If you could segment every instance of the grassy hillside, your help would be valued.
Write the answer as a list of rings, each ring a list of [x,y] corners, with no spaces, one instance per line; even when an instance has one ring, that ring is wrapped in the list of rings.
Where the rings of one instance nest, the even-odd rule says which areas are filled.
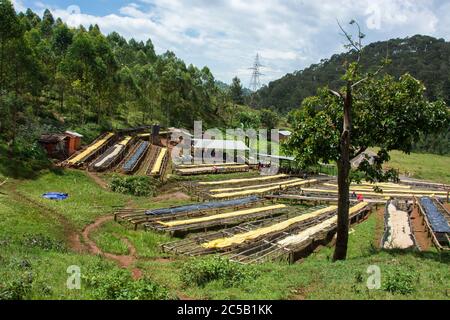
[[[0,241],[2,248],[0,255],[0,294],[2,298],[15,297],[31,299],[85,299],[172,298],[176,296],[183,298],[218,299],[328,299],[337,298],[360,299],[409,299],[424,298],[449,299],[445,292],[450,283],[450,275],[448,271],[449,256],[432,251],[424,253],[411,252],[391,253],[378,250],[374,245],[380,235],[382,221],[375,213],[365,222],[355,227],[350,236],[348,261],[331,263],[332,248],[325,247],[302,261],[293,265],[282,263],[268,263],[256,266],[246,266],[236,271],[233,266],[212,260],[187,259],[163,254],[159,249],[159,244],[173,240],[168,236],[152,232],[134,231],[128,226],[111,221],[104,224],[91,235],[103,251],[118,254],[126,254],[128,250],[122,239],[126,239],[135,247],[137,260],[133,266],[142,270],[144,280],[132,281],[130,272],[118,268],[116,264],[103,257],[74,252],[67,236],[69,232],[79,232],[98,217],[109,213],[113,205],[128,205],[151,208],[182,204],[189,201],[167,200],[156,202],[151,199],[120,195],[101,188],[82,171],[66,171],[58,173],[48,172],[34,180],[12,181],[1,189],[4,194],[0,194]],[[368,266],[375,264],[381,268],[384,287],[379,290],[368,290],[365,285],[367,277],[366,271]],[[65,285],[68,274],[66,270],[69,265],[80,265],[83,276],[81,290],[68,290]],[[209,272],[212,268],[218,268],[220,276],[200,285],[186,282],[186,273],[193,275]],[[47,191],[61,191],[70,193],[69,199],[60,203],[41,199],[40,195]],[[230,279],[226,276],[231,271],[241,276]]]
[[[412,153],[409,155],[396,151],[390,152],[391,160],[384,166],[387,168],[392,168],[399,169],[401,175],[409,175],[413,178],[421,179],[443,183],[450,184],[450,156],[443,156],[431,154]]]

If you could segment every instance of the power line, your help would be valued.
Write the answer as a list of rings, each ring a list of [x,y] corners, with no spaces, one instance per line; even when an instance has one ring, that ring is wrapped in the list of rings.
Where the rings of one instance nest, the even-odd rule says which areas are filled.
[[[253,65],[254,66],[248,69],[252,71],[252,75],[249,87],[253,92],[257,91],[261,86],[260,77],[264,75],[260,72],[260,67],[264,67],[260,62],[260,57],[258,53],[257,54]]]

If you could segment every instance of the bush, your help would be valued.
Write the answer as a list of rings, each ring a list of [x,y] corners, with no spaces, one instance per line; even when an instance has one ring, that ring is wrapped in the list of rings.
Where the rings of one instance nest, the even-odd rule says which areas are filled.
[[[415,284],[418,280],[418,276],[416,272],[410,271],[404,271],[397,269],[388,272],[385,277],[383,288],[386,291],[393,293],[406,294],[410,294],[416,291]]]
[[[55,251],[64,252],[66,249],[64,243],[60,241],[51,238],[45,235],[41,234],[25,234],[22,239],[21,244],[26,247],[33,248],[39,248],[48,251],[54,250]]]
[[[246,266],[235,263],[220,257],[211,257],[199,260],[195,260],[184,265],[181,272],[181,281],[187,286],[195,285],[199,286],[203,286],[212,281],[221,281],[224,287],[231,287],[235,285],[241,284],[247,280],[251,280],[258,276],[258,272],[251,266]]]
[[[172,298],[166,288],[153,282],[152,280],[145,278],[134,281],[131,276],[128,270],[119,269],[111,272],[95,273],[93,275],[83,276],[82,279],[88,288],[92,289],[91,298],[105,300],[166,300]]]
[[[32,273],[24,273],[19,277],[15,279],[5,281],[0,283],[0,300],[23,300],[28,299],[29,295],[31,291],[33,279]]]
[[[137,196],[155,196],[158,184],[156,180],[149,177],[139,176],[122,177],[118,176],[114,176],[110,183],[110,187],[113,192],[115,192]]]

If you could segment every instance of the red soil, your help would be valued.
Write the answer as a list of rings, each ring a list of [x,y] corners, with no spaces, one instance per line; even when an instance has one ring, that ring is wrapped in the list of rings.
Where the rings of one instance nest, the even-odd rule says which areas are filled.
[[[118,255],[110,253],[104,252],[98,247],[94,241],[90,239],[90,234],[96,230],[101,227],[101,225],[113,219],[112,215],[97,218],[93,223],[89,225],[83,230],[82,234],[84,242],[87,244],[89,252],[94,255],[101,255],[108,259],[115,261],[119,266],[123,268],[127,268],[131,267],[135,264],[136,260],[136,250],[132,243],[126,238],[121,238],[122,241],[127,244],[128,250],[128,255]],[[134,279],[138,279],[143,276],[141,270],[137,268],[133,268],[131,271]]]
[[[415,207],[411,216],[411,222],[414,234],[416,241],[420,248],[420,250],[425,251],[432,245],[431,240],[428,234],[423,216],[419,213],[419,211],[418,207]]]

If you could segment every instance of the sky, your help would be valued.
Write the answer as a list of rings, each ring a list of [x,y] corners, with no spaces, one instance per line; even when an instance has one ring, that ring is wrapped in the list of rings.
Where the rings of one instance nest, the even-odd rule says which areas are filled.
[[[199,67],[208,66],[218,80],[228,83],[237,75],[245,86],[250,86],[251,70],[256,54],[260,54],[263,67],[260,81],[264,84],[329,57],[334,54],[343,52],[345,41],[338,27],[337,20],[349,31],[354,31],[348,22],[353,19],[359,22],[366,36],[365,43],[423,34],[450,40],[450,1],[437,0],[254,0],[51,0],[12,0],[16,10],[23,11],[30,8],[41,15],[46,7],[51,10],[55,18],[59,17],[72,26],[98,24],[104,34],[116,31],[126,38],[146,41],[150,37],[158,54],[171,50],[188,64],[193,64]]]

